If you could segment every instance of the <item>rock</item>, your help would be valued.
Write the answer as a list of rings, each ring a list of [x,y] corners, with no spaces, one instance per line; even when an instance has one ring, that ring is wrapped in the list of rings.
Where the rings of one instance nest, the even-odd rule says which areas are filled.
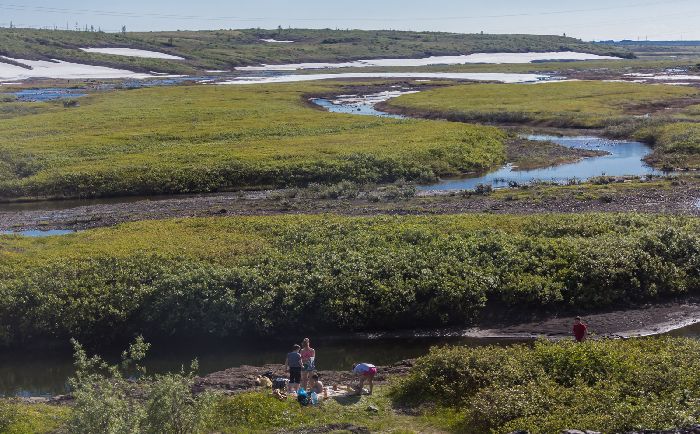
[[[379,411],[379,410],[376,406],[372,405],[369,405],[366,409],[366,411],[376,413],[380,412]]]

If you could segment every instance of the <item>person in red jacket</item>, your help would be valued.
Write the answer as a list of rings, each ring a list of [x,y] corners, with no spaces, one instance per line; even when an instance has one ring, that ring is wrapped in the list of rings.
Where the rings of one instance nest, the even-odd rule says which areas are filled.
[[[587,325],[582,322],[580,317],[576,317],[574,323],[573,328],[573,332],[576,342],[580,342],[584,341],[587,337],[588,332]]]

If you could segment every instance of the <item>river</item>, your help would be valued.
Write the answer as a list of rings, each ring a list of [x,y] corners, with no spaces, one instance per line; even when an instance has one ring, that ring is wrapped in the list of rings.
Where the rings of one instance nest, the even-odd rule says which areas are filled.
[[[571,148],[606,151],[606,155],[587,158],[571,163],[529,170],[519,170],[516,166],[509,164],[490,172],[451,179],[445,179],[433,184],[420,186],[419,190],[472,190],[481,185],[488,185],[494,188],[498,188],[542,182],[551,182],[561,184],[584,181],[600,176],[659,176],[665,174],[647,165],[643,159],[652,151],[649,146],[640,142],[624,140],[614,140],[593,136],[573,136],[529,135],[525,138],[535,141],[550,141]],[[402,88],[363,96],[353,95],[342,95],[332,99],[316,98],[310,100],[329,111],[337,113],[396,118],[404,118],[403,116],[384,112],[376,108],[377,103],[406,94],[415,93],[411,88]]]

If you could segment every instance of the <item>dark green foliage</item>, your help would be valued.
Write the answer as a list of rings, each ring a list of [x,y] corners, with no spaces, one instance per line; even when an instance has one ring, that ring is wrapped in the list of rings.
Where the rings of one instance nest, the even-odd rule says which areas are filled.
[[[28,341],[42,336],[105,340],[128,337],[141,331],[150,337],[191,336],[271,335],[289,330],[327,331],[377,330],[462,325],[475,321],[488,303],[523,309],[600,308],[693,293],[700,289],[700,239],[697,219],[591,214],[579,216],[556,215],[529,217],[489,216],[395,217],[357,218],[321,216],[197,219],[128,224],[115,229],[91,231],[62,238],[35,240],[0,237],[0,333],[5,342]]]

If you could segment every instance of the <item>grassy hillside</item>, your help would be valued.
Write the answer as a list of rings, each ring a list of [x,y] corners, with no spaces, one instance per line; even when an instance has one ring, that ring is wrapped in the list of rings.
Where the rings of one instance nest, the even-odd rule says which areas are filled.
[[[140,222],[64,236],[39,239],[0,236],[0,342],[30,342],[40,337],[102,341],[144,333],[148,339],[166,336],[269,336],[296,330],[308,333],[465,325],[477,320],[487,306],[526,312],[567,309],[586,310],[694,293],[700,288],[700,219],[630,215],[588,214],[584,215],[392,217],[283,216],[247,218],[208,218]]]
[[[433,55],[454,55],[478,52],[575,51],[630,57],[631,52],[619,48],[585,43],[576,39],[558,36],[461,34],[425,32],[313,30],[291,29],[278,31],[260,30],[180,31],[115,34],[54,30],[0,29],[0,55],[16,58],[33,59],[57,59],[94,64],[99,64],[145,71],[178,72],[191,72],[197,69],[228,69],[239,66],[263,63],[285,63],[305,61],[323,62],[388,57],[425,57]],[[80,47],[128,47],[159,51],[184,57],[186,61],[169,61],[83,53]],[[267,43],[261,40],[273,38],[296,41],[292,44]]]
[[[700,168],[700,140],[697,133],[700,117],[700,91],[695,87],[582,81],[575,82],[550,83],[538,85],[509,85],[471,84],[439,88],[390,100],[385,105],[393,110],[430,118],[467,122],[481,122],[583,128],[606,128],[608,135],[633,137],[656,145],[654,153],[648,160],[658,166]]]
[[[80,107],[66,108],[61,104],[0,103],[0,107],[17,105],[19,113],[0,121],[0,151],[6,156],[0,167],[0,198],[33,197],[84,197],[168,193],[202,192],[248,187],[280,186],[346,180],[365,182],[384,182],[399,179],[430,179],[436,176],[487,169],[505,160],[504,134],[494,128],[430,121],[385,119],[336,114],[314,109],[307,105],[305,95],[310,92],[324,93],[334,89],[327,84],[306,85],[228,86],[201,86],[158,88],[112,92],[80,99]],[[39,113],[25,113],[33,106]]]

